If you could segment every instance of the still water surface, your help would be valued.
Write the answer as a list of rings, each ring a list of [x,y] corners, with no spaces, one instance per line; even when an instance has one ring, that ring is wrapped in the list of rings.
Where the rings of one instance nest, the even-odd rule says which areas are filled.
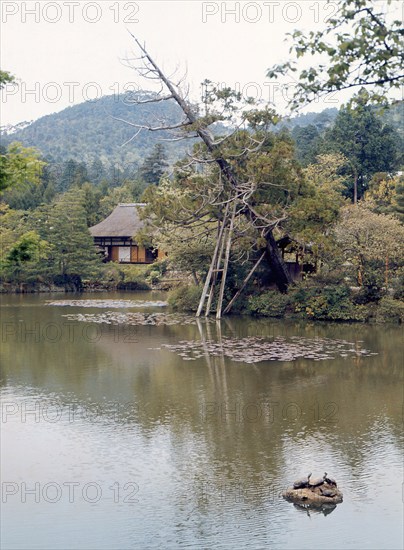
[[[193,318],[164,316],[167,308],[149,303],[147,308],[102,305],[94,307],[48,305],[47,300],[62,300],[66,296],[7,296],[2,298],[1,431],[1,476],[2,484],[1,547],[5,549],[257,548],[292,549],[399,549],[403,547],[403,379],[402,328],[395,326],[374,326],[301,323],[234,317],[218,322],[196,324]],[[337,479],[345,500],[329,513],[300,510],[278,495],[292,480],[312,472],[314,477],[326,472]],[[301,358],[256,362],[255,338],[286,344],[322,342],[325,350],[333,348],[333,359]],[[164,295],[155,292],[72,296],[67,299],[164,300]],[[226,342],[227,349],[243,343],[243,354],[220,353],[220,342]],[[197,353],[181,351],[190,340]],[[132,326],[123,324],[129,315]]]

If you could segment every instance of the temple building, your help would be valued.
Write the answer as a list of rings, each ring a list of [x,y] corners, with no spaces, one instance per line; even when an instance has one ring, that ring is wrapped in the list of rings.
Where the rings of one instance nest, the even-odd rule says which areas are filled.
[[[104,253],[105,261],[112,261],[124,264],[146,264],[151,263],[160,258],[165,257],[164,253],[151,248],[138,245],[134,237],[138,232],[144,226],[144,222],[139,218],[139,209],[145,206],[145,204],[139,203],[130,203],[128,204],[119,204],[107,218],[96,225],[89,228],[91,234],[98,249]]]

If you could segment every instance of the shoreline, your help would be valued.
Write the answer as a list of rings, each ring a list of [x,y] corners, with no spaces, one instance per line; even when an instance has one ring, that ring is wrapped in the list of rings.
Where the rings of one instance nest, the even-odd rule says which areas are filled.
[[[396,325],[396,326],[404,324],[404,317],[381,316],[380,311],[384,305],[379,303],[368,304],[367,310],[368,314],[367,318],[354,318],[348,319],[323,316],[309,315],[303,313],[303,307],[301,312],[294,312],[289,309],[277,314],[272,314],[254,311],[249,311],[245,308],[228,314],[228,317],[249,317],[259,319],[270,319],[278,321],[300,321],[321,323],[375,325],[385,324]],[[159,284],[151,285],[147,288],[136,288],[137,284],[123,284],[121,288],[115,286],[89,285],[84,284],[82,290],[68,289],[54,285],[49,286],[43,285],[37,288],[32,287],[22,290],[15,288],[11,291],[5,291],[4,287],[0,288],[0,296],[20,296],[47,295],[56,294],[60,295],[83,294],[87,293],[92,294],[112,294],[118,292],[128,293],[135,292],[165,292],[168,294],[173,288],[172,284],[169,288],[164,284]],[[196,308],[184,308],[176,307],[171,304],[169,306],[171,310],[177,313],[184,313],[195,314]],[[266,292],[248,297],[253,298],[261,296]],[[397,300],[393,300],[396,302],[404,307],[404,302]]]

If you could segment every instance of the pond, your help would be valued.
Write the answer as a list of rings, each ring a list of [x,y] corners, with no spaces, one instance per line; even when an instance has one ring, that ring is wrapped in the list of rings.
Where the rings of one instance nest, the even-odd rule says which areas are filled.
[[[1,469],[2,491],[1,535],[2,549],[88,549],[170,548],[400,549],[403,543],[403,328],[394,325],[374,326],[280,321],[231,316],[218,322],[169,313],[163,293],[125,293],[2,296],[1,431]],[[345,500],[334,509],[310,510],[297,507],[283,499],[280,493],[295,480],[312,472],[315,478],[326,472],[337,480]]]

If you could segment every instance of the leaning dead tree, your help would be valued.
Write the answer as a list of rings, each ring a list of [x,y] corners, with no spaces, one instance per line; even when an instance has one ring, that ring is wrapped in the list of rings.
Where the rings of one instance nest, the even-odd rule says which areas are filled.
[[[224,143],[229,139],[229,135],[216,139],[209,126],[221,118],[206,111],[204,116],[200,115],[197,108],[187,98],[188,94],[183,91],[184,79],[175,82],[173,76],[167,76],[136,37],[132,35],[141,55],[130,61],[130,65],[142,77],[159,83],[161,89],[151,97],[134,99],[137,104],[166,101],[175,101],[182,111],[183,119],[175,123],[158,122],[154,125],[142,125],[123,120],[122,121],[134,127],[133,139],[143,130],[154,132],[163,130],[176,133],[171,139],[175,140],[193,137],[200,138],[207,150],[202,158],[191,157],[191,162],[206,164],[215,164],[218,168],[221,176],[227,184],[226,191],[215,198],[209,197],[212,205],[219,204],[224,205],[224,213],[219,222],[215,247],[209,270],[206,278],[196,316],[209,315],[217,287],[219,287],[216,310],[216,317],[220,320],[222,313],[222,306],[230,257],[231,246],[234,235],[235,218],[242,215],[259,231],[265,242],[265,246],[258,260],[248,274],[242,286],[223,312],[228,312],[262,260],[266,257],[280,291],[285,293],[292,281],[273,234],[273,229],[284,219],[281,215],[271,219],[255,208],[254,201],[249,201],[255,190],[255,183],[249,179],[240,179],[232,164],[247,153],[259,149],[262,144],[251,136],[248,144],[244,145],[241,151],[231,154],[225,152]]]

